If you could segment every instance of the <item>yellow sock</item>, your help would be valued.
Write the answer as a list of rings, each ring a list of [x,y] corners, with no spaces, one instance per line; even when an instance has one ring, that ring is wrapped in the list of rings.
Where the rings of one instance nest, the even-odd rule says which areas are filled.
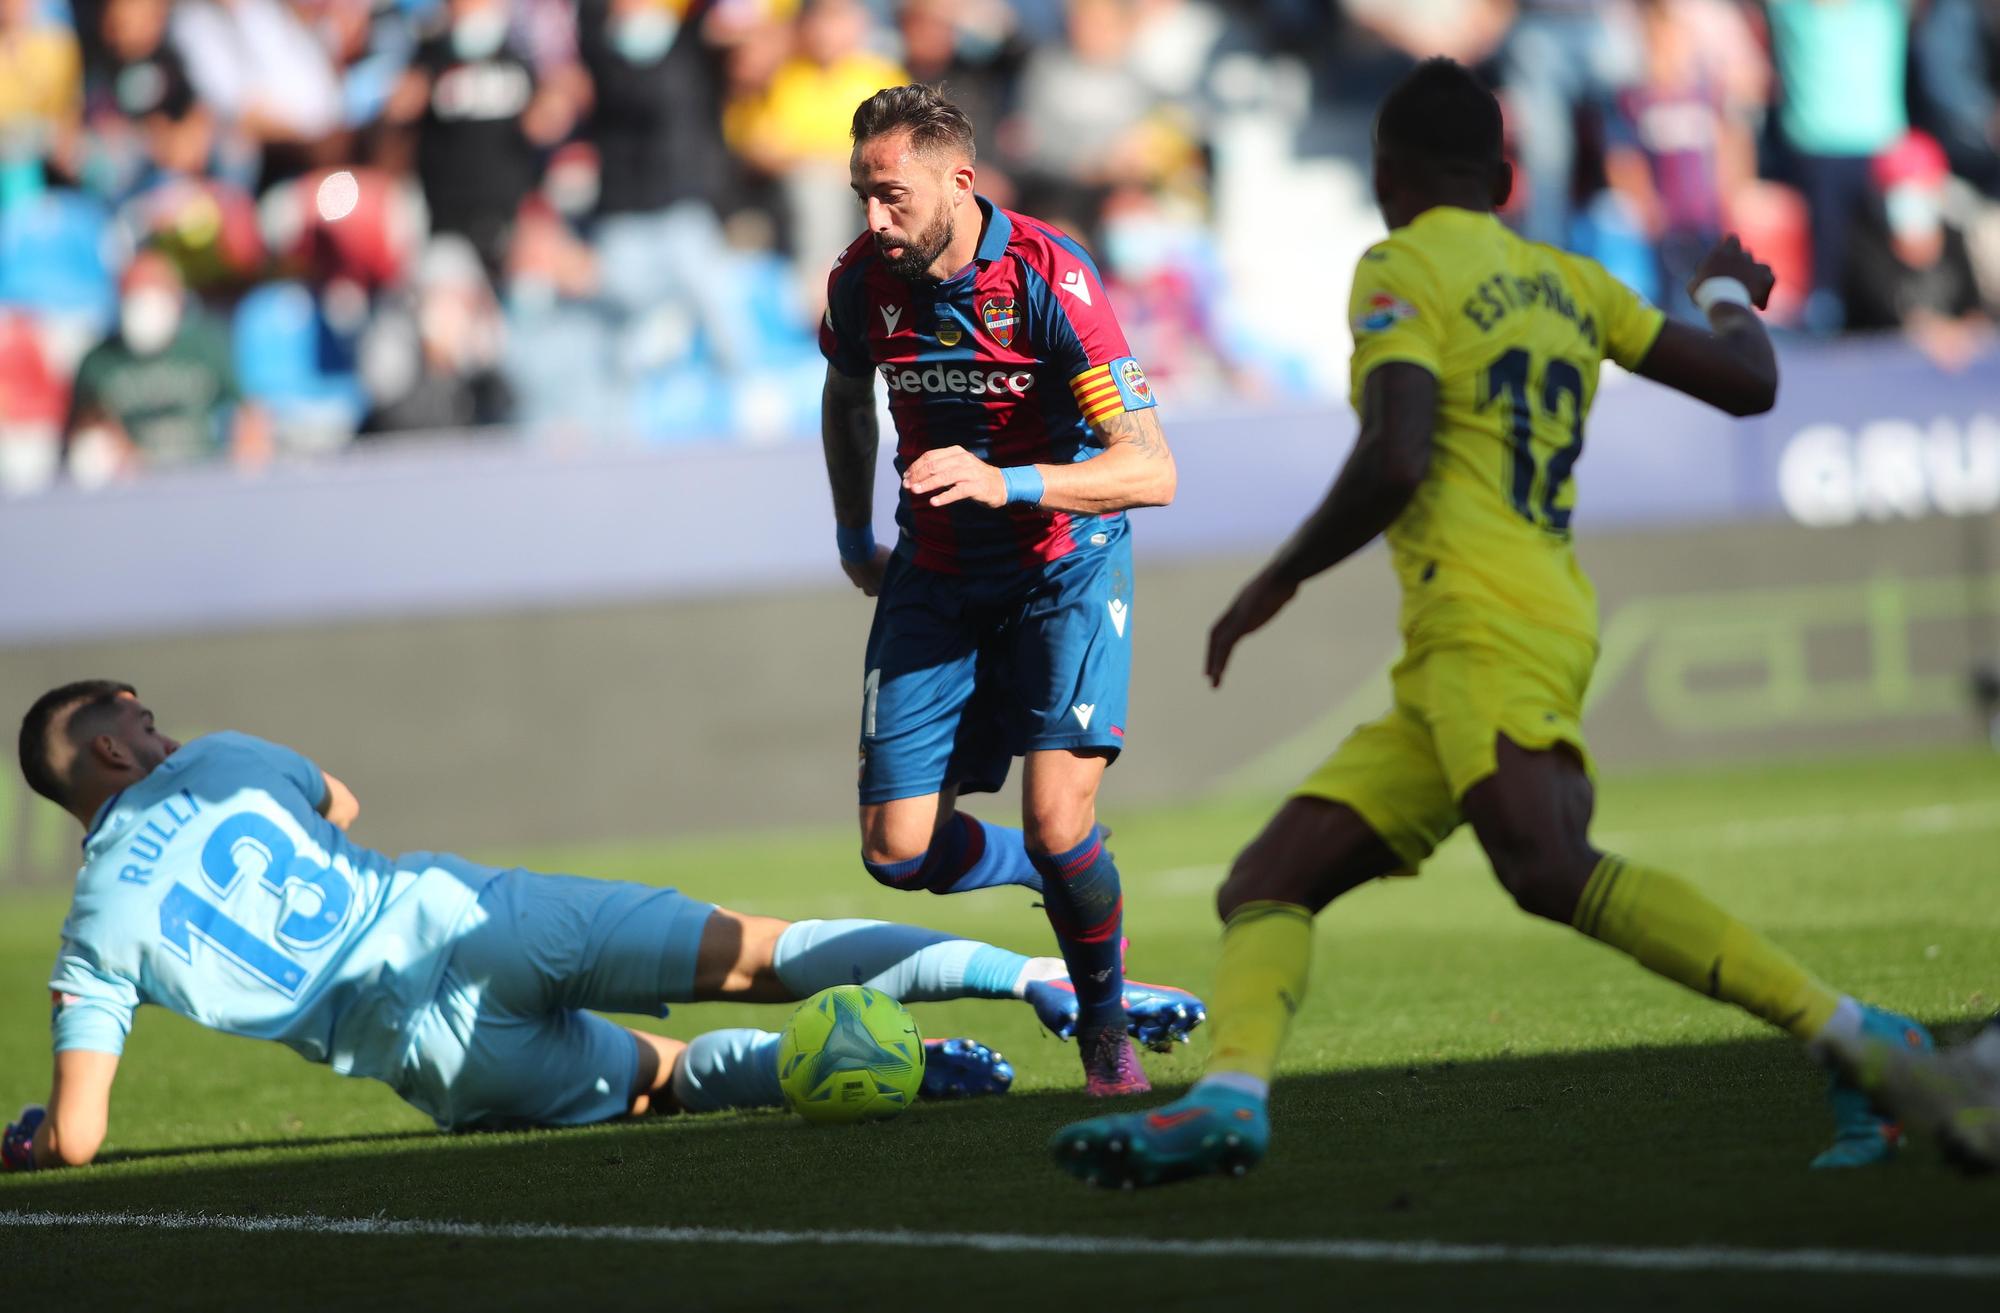
[[[1209,1075],[1231,1071],[1269,1082],[1290,1021],[1304,996],[1311,953],[1312,914],[1305,906],[1277,901],[1255,901],[1240,906],[1226,921],[1221,959],[1210,1003],[1211,1054],[1206,1068]]]
[[[1574,928],[1626,953],[1657,974],[1718,999],[1730,1002],[1807,1042],[1813,1040],[1833,1015],[1840,997],[1758,932],[1736,920],[1681,878],[1606,855],[1595,869],[1581,896],[1573,918]]]

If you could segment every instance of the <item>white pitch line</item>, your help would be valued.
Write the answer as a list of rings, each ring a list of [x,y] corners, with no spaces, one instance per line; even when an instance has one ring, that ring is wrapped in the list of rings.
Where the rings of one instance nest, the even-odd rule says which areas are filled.
[[[1091,1256],[1110,1254],[1150,1258],[1240,1258],[1403,1265],[1507,1265],[1674,1272],[1748,1272],[2000,1279],[2000,1255],[1923,1254],[1857,1250],[1704,1247],[1550,1246],[1344,1239],[1161,1238],[866,1230],[751,1230],[697,1227],[578,1226],[530,1223],[478,1223],[415,1219],[213,1215],[194,1213],[93,1212],[77,1213],[0,1211],[0,1229],[38,1230],[114,1228],[247,1234],[292,1233],[313,1235],[511,1241],[604,1241],[659,1245],[787,1247],[867,1246],[910,1249],[966,1249],[985,1252]]]

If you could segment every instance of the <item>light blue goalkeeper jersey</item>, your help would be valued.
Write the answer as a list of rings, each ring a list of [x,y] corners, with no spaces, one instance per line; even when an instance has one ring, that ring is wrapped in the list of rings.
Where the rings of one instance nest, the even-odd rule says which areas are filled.
[[[218,733],[191,742],[101,810],[84,844],[84,859],[52,981],[54,1048],[120,1053],[138,1004],[156,1004],[227,1033],[279,1042],[344,1074],[394,1081],[410,1043],[410,1031],[436,994],[454,936],[495,871],[446,854],[410,853],[393,858],[358,846],[316,812],[326,791],[321,770],[295,751],[239,733]]]

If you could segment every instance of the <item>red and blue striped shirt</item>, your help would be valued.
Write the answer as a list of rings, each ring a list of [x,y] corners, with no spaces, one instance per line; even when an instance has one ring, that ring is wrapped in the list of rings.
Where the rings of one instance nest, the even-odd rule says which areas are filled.
[[[959,445],[995,466],[1073,463],[1098,453],[1091,425],[1121,411],[1151,408],[1157,401],[1119,326],[1094,263],[1078,243],[1050,226],[977,198],[985,226],[972,265],[942,283],[910,282],[892,273],[867,232],[845,251],[831,273],[820,347],[833,369],[855,378],[877,371],[888,386],[900,474],[924,451]],[[997,573],[1046,564],[1073,552],[1083,536],[1121,537],[1126,531],[1125,515],[1079,516],[1015,504],[997,510],[968,501],[934,509],[903,494],[896,514],[904,545],[921,567],[947,573]]]

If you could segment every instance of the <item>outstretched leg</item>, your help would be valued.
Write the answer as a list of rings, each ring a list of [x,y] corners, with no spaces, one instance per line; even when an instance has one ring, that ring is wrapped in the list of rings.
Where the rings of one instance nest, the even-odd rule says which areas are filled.
[[[1928,1033],[1907,1017],[1867,1007],[1827,986],[1766,937],[1743,924],[1678,876],[1597,851],[1587,839],[1594,794],[1583,765],[1565,748],[1529,751],[1502,737],[1497,744],[1497,771],[1468,790],[1460,803],[1498,877],[1524,910],[1571,926],[1628,955],[1656,974],[1741,1008],[1788,1032],[1823,1058],[1851,1051],[1864,1034],[1894,1037],[1913,1048],[1929,1048]],[[1816,1166],[1851,1166],[1877,1161],[1894,1151],[1898,1128],[1875,1112],[1862,1092],[1836,1075],[1833,1096],[1838,1140]]]
[[[1061,1036],[1076,1029],[1078,1003],[1062,960],[1048,957],[1031,958],[1002,948],[915,926],[861,919],[785,921],[717,909],[704,930],[695,967],[693,999],[755,1002],[800,1000],[834,985],[864,984],[904,1002],[946,1001],[963,998],[1017,999],[1029,1002],[1044,1025]],[[1119,1027],[1156,1047],[1182,1040],[1206,1018],[1200,999],[1167,987],[1132,984],[1125,989]]]

